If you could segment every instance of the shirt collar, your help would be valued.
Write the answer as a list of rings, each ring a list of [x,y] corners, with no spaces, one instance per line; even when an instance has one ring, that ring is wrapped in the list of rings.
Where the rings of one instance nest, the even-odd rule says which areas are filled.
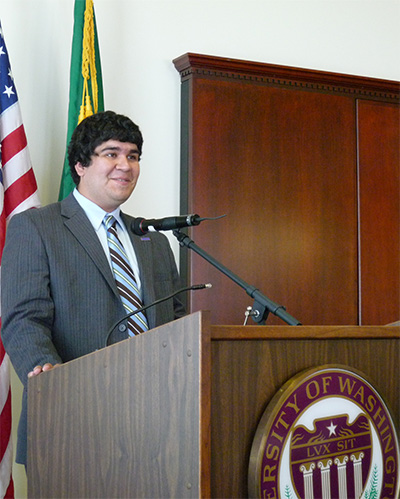
[[[125,227],[121,218],[121,212],[119,207],[112,212],[107,212],[105,211],[95,203],[90,200],[84,196],[75,188],[73,192],[74,197],[85,212],[96,232],[100,229],[105,215],[110,214],[114,216],[122,228],[124,229]]]

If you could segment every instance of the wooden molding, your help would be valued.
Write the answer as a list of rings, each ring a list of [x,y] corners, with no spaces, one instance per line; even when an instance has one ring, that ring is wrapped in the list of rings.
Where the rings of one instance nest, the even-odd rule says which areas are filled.
[[[187,53],[173,60],[173,62],[183,81],[195,75],[199,76],[240,79],[273,85],[308,89],[336,93],[342,93],[353,94],[368,98],[391,100],[400,102],[400,82],[396,81],[373,78],[300,68],[219,57],[191,53]]]

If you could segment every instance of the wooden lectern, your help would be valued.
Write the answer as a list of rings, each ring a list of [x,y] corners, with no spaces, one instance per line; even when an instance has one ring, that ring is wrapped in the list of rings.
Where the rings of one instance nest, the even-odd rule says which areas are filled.
[[[306,368],[328,364],[341,364],[359,370],[369,378],[390,407],[396,425],[400,419],[400,327],[370,326],[211,326],[208,312],[197,312],[186,317],[68,363],[29,381],[28,495],[32,498],[123,498],[246,497],[248,466],[251,446],[260,417],[273,396],[289,378]]]

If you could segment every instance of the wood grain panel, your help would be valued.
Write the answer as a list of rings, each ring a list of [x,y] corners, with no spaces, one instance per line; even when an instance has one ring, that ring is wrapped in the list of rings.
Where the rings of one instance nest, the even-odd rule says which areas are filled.
[[[224,220],[205,223],[191,232],[196,243],[237,274],[275,301],[286,306],[289,312],[304,324],[357,323],[357,234],[356,169],[354,122],[355,116],[352,100],[331,95],[292,90],[283,93],[277,89],[240,82],[198,80],[193,81],[193,137],[190,181],[193,186],[188,211],[208,216],[228,214]],[[197,257],[193,257],[190,271],[192,282],[212,282],[214,286],[211,292],[192,295],[192,310],[211,309],[213,324],[239,324],[243,322],[245,308],[253,303],[242,290]],[[267,323],[279,323],[278,319],[271,317]]]
[[[383,324],[393,322],[400,318],[400,156],[400,106],[391,104],[363,101],[358,101],[360,206],[360,255],[361,273],[360,288],[362,300],[361,317],[363,324]]]
[[[247,476],[251,447],[258,423],[269,401],[286,381],[304,369],[329,364],[337,364],[350,366],[362,372],[386,400],[392,412],[395,424],[400,421],[400,376],[398,359],[400,355],[399,328],[394,328],[389,337],[384,339],[384,332],[381,327],[381,338],[364,338],[364,328],[358,330],[358,340],[354,332],[349,334],[354,338],[341,337],[346,332],[336,328],[329,333],[326,329],[315,335],[307,328],[284,327],[276,331],[276,338],[267,339],[267,334],[259,335],[259,340],[235,340],[236,334],[234,328],[225,328],[221,332],[217,326],[212,328],[212,363],[213,367],[212,390],[212,458],[211,497],[226,498],[247,497]],[[303,329],[303,339],[284,339],[284,329]],[[275,328],[267,328],[269,335],[275,336]],[[325,338],[317,337],[326,334]],[[232,339],[228,340],[229,333]]]
[[[209,497],[210,439],[210,371],[209,358],[210,344],[206,321],[196,316],[190,316],[75,360],[29,381],[29,409],[28,476],[29,498],[74,498],[171,497]]]

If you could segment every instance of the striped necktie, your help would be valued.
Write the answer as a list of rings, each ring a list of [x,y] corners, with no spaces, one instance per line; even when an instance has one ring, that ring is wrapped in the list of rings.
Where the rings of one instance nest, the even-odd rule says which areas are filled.
[[[107,214],[104,218],[103,222],[107,230],[107,239],[112,265],[113,273],[121,298],[122,303],[127,313],[132,312],[143,306],[135,277],[124,248],[118,236],[116,228],[117,221],[113,216]],[[128,331],[131,336],[139,334],[149,329],[146,317],[143,312],[134,315],[128,319]]]

